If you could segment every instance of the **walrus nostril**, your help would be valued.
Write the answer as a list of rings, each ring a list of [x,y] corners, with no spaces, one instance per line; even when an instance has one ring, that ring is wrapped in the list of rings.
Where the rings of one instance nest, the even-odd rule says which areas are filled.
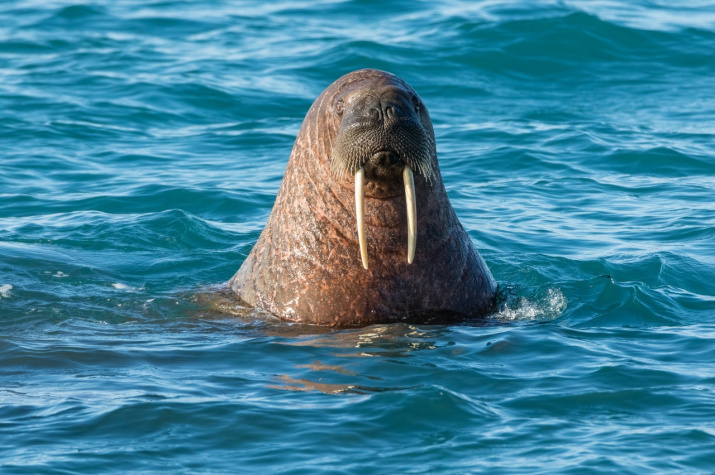
[[[382,120],[382,113],[380,109],[376,107],[373,107],[369,108],[368,113],[369,118],[375,121],[379,121]]]

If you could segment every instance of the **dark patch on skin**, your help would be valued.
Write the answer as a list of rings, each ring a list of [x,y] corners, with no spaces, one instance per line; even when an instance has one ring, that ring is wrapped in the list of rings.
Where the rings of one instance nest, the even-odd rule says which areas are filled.
[[[338,79],[319,96],[306,116],[295,143],[277,199],[265,228],[251,252],[229,283],[232,290],[248,303],[292,321],[339,326],[359,326],[376,323],[404,322],[419,323],[449,323],[482,316],[492,308],[496,285],[486,265],[458,220],[445,192],[438,165],[433,130],[427,109],[415,91],[401,79],[382,71],[368,69],[354,72]],[[413,170],[417,204],[417,248],[413,264],[407,264],[407,218],[402,171],[405,164]],[[367,271],[361,265],[355,214],[354,174],[362,166],[365,170],[365,214],[366,236],[370,265]]]

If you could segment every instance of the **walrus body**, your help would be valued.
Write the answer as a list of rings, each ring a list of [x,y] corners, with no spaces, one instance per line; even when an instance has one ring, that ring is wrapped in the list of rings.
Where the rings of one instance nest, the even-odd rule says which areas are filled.
[[[437,162],[434,134],[428,113],[418,95],[403,81],[390,73],[367,69],[347,74],[333,83],[314,102],[299,131],[272,213],[259,239],[229,285],[245,302],[295,322],[347,326],[404,321],[417,323],[446,322],[483,315],[492,308],[496,287],[493,277],[456,216],[445,192]]]

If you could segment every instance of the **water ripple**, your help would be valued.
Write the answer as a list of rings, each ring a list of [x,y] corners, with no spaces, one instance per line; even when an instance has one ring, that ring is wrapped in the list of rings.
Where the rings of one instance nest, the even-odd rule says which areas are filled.
[[[423,2],[393,1],[247,2],[135,1],[24,0],[0,3],[0,421],[2,473],[85,472],[387,471],[392,472],[709,472],[715,440],[713,384],[715,195],[714,87],[715,10],[708,1],[674,5],[656,1]],[[348,331],[289,324],[239,302],[224,287],[257,239],[269,215],[298,129],[314,98],[339,75],[363,67],[383,68],[404,77],[424,98],[435,126],[441,171],[454,209],[500,284],[500,300],[492,316],[456,326],[379,325]]]

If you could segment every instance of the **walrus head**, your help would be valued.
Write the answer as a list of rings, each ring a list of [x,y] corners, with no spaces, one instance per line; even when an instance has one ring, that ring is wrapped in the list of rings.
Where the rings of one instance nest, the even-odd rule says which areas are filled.
[[[362,70],[348,77],[354,81],[339,85],[338,92],[330,97],[329,108],[339,124],[336,136],[332,144],[331,169],[337,180],[343,180],[345,173],[354,177],[356,219],[363,268],[368,269],[368,260],[364,213],[365,179],[373,181],[369,196],[380,198],[392,198],[401,188],[405,196],[407,212],[407,263],[412,264],[415,255],[417,232],[415,173],[422,177],[431,185],[437,166],[434,134],[426,107],[417,93],[406,83],[390,73],[374,70]]]

